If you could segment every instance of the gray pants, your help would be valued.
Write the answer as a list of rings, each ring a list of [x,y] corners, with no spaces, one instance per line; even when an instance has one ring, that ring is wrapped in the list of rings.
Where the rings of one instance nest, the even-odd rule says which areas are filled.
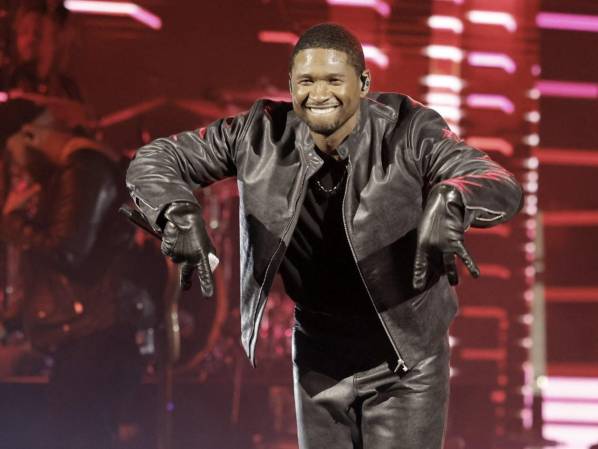
[[[447,409],[449,378],[449,351],[447,343],[441,352],[424,359],[401,377],[391,371],[394,354],[388,354],[388,360],[363,370],[355,370],[363,365],[363,360],[373,361],[367,347],[362,347],[364,339],[328,338],[324,339],[309,337],[295,329],[294,338],[294,382],[299,444],[299,449],[441,449]]]

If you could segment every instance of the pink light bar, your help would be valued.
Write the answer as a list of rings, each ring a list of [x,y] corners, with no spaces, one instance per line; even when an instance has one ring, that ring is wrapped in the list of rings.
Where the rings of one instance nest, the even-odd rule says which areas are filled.
[[[585,15],[569,14],[549,12],[539,12],[536,17],[536,23],[539,28],[546,29],[553,29],[579,31],[594,32],[598,32],[598,16],[592,15]]]
[[[544,226],[554,226],[552,227],[561,226],[567,227],[580,226],[598,226],[598,211],[592,210],[562,210],[560,211],[547,211],[543,212],[543,222]]]
[[[598,426],[578,425],[544,424],[543,427],[543,437],[552,440],[559,442],[558,449],[587,449],[596,442],[596,438],[598,434]]]
[[[478,24],[502,26],[511,33],[517,30],[517,24],[514,18],[511,14],[503,12],[495,11],[475,10],[467,12],[467,17],[470,22]]]
[[[485,151],[492,151],[500,153],[506,156],[512,156],[514,151],[513,145],[505,139],[494,137],[472,136],[466,139],[466,143],[474,147],[479,148]]]
[[[542,414],[545,421],[550,422],[558,421],[563,422],[567,421],[572,424],[579,423],[590,423],[595,424],[598,428],[598,403],[561,403],[549,401],[543,404]]]
[[[463,23],[458,17],[451,16],[434,15],[429,17],[427,22],[429,27],[433,29],[438,29],[449,30],[457,34],[463,33]]]
[[[154,14],[134,3],[128,2],[94,1],[82,0],[65,0],[64,5],[69,11],[84,13],[105,15],[128,16],[151,28],[157,30],[162,28],[162,21],[160,17]]]
[[[379,0],[326,0],[326,4],[333,6],[340,6],[363,7],[370,8],[374,10],[379,14],[384,17],[389,17],[391,13],[391,8],[386,2]]]
[[[463,59],[464,53],[460,48],[454,46],[436,45],[429,45],[423,49],[425,55],[431,58],[436,59],[446,59],[450,60],[454,62],[459,62]]]
[[[571,377],[549,376],[543,388],[543,396],[548,399],[582,399],[580,400],[598,399],[598,378],[578,377]]]
[[[598,83],[569,82],[565,81],[541,80],[536,83],[536,87],[543,96],[579,98],[588,98],[593,99],[598,98]]]
[[[8,101],[8,93],[6,92],[0,92],[0,102],[4,102]]]
[[[364,55],[365,59],[370,60],[381,68],[387,68],[389,64],[389,59],[387,55],[381,51],[378,47],[369,44],[365,44],[361,47],[363,47]]]
[[[516,63],[507,55],[502,53],[482,52],[470,52],[467,56],[468,63],[473,66],[500,68],[511,74],[516,71]]]
[[[590,167],[588,166],[598,167],[598,150],[580,150],[549,148],[533,149],[533,154],[542,164],[559,165],[579,166]]]
[[[278,31],[263,30],[258,33],[258,40],[262,42],[269,43],[280,43],[284,44],[295,45],[299,37],[294,33],[290,32]]]
[[[424,76],[422,80],[422,84],[431,88],[448,89],[454,92],[460,92],[464,86],[464,82],[461,78],[451,75],[433,74]]]
[[[546,301],[558,303],[559,302],[568,303],[566,302],[587,303],[591,303],[598,302],[598,288],[592,287],[546,287],[544,293]]]
[[[467,96],[466,102],[468,106],[472,108],[489,109],[498,109],[508,114],[512,114],[515,108],[512,102],[506,96],[491,94],[471,94]]]

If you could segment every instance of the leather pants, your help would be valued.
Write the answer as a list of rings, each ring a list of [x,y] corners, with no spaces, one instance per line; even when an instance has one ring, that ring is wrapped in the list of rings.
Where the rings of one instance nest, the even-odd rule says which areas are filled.
[[[392,372],[394,353],[381,353],[362,338],[306,334],[296,325],[293,336],[294,389],[300,449],[441,449],[447,412],[449,379],[449,356],[448,337],[440,353],[429,356],[401,376]]]

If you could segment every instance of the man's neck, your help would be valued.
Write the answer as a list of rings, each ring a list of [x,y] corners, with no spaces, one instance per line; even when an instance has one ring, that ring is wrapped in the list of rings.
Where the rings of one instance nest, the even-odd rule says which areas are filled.
[[[312,131],[311,134],[315,144],[322,152],[335,156],[337,149],[342,143],[351,133],[357,125],[359,120],[359,110],[354,115],[347,120],[342,126],[329,135],[320,134]]]

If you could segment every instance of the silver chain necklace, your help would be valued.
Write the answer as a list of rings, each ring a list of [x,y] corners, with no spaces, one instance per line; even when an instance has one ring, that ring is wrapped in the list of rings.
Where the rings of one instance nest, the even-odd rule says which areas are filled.
[[[327,188],[322,185],[318,179],[314,179],[315,183],[315,184],[320,191],[327,194],[332,194],[336,192],[339,189],[343,182],[347,173],[346,168],[341,178],[335,185],[330,188]]]

